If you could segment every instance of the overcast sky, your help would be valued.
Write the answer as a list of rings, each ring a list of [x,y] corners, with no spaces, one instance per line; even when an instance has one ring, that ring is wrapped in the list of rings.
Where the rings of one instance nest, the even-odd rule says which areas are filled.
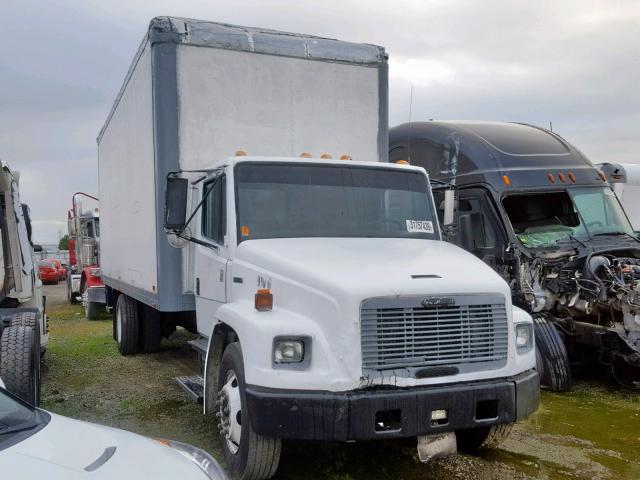
[[[390,125],[408,121],[410,88],[414,85],[412,119],[471,119],[517,121],[547,126],[551,120],[555,130],[577,146],[594,162],[639,162],[640,132],[640,1],[544,1],[400,0],[245,1],[185,0],[0,0],[2,39],[0,43],[0,157],[21,172],[22,200],[31,206],[35,240],[40,243],[56,242],[60,231],[66,234],[66,213],[73,191],[81,190],[97,194],[96,138],[152,16],[171,15],[299,32],[385,46],[390,56]]]

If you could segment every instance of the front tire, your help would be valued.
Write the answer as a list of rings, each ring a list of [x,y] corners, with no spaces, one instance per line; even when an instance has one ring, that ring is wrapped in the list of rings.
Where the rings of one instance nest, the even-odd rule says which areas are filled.
[[[231,475],[242,480],[256,480],[269,479],[276,473],[281,453],[281,440],[276,438],[269,438],[259,435],[252,429],[246,399],[243,359],[239,342],[228,344],[225,350],[220,363],[218,378],[218,413],[220,434],[223,446],[223,454]]]
[[[85,315],[88,320],[96,320],[100,317],[101,304],[95,302],[91,302],[87,300],[85,302]]]
[[[488,427],[475,428],[456,432],[458,449],[465,452],[472,452],[480,450],[490,450],[498,448],[504,442],[511,432],[513,428],[513,422],[507,424],[495,425]]]
[[[116,339],[120,353],[124,356],[129,355],[134,355],[139,352],[139,321],[137,301],[121,293],[118,297],[115,316],[116,326]]]
[[[535,315],[534,320],[535,338],[536,348],[538,353],[537,357],[538,370],[540,377],[540,383],[551,391],[558,392],[571,391],[572,381],[568,354],[563,339],[553,323],[548,321],[543,315]]]
[[[36,339],[36,331],[29,326],[11,326],[4,329],[0,338],[0,376],[5,384],[7,389],[22,399],[35,406],[40,404],[40,360],[39,343]]]

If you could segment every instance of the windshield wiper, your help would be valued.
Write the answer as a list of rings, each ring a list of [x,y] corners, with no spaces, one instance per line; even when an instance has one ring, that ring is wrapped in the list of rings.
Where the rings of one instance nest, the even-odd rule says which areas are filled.
[[[614,232],[602,232],[591,235],[594,237],[601,236],[625,235],[636,241],[640,241],[637,237],[626,232],[618,231]]]
[[[18,425],[1,430],[0,431],[0,436],[15,433],[31,430],[39,426],[41,424],[37,422],[28,422],[26,423],[18,424]]]

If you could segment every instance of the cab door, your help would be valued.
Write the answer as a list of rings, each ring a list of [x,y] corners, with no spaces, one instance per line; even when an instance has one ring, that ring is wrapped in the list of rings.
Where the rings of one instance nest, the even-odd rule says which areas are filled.
[[[458,207],[457,211],[458,225],[455,244],[474,254],[491,266],[495,268],[504,261],[504,254],[506,246],[506,236],[500,222],[499,217],[493,202],[488,192],[481,188],[471,188],[469,189],[461,189],[458,193]]]
[[[226,280],[229,251],[226,239],[227,231],[226,200],[226,178],[224,174],[219,174],[204,181],[200,190],[200,198],[203,202],[200,214],[199,231],[197,237],[201,239],[203,244],[196,244],[194,255],[194,287],[196,302],[198,330],[202,335],[210,336],[217,309],[227,301]]]

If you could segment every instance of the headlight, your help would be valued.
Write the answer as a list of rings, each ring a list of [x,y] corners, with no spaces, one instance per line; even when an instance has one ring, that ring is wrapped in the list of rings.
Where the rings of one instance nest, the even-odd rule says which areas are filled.
[[[93,277],[100,277],[101,275],[101,269],[99,268],[90,268],[89,271],[89,275]]]
[[[214,458],[206,452],[189,444],[170,440],[160,439],[154,439],[157,441],[175,450],[194,463],[204,472],[209,479],[214,480],[228,480],[228,477]]]
[[[282,365],[286,365],[291,367],[296,366],[301,366],[305,367],[309,365],[310,359],[310,353],[311,339],[308,337],[275,337],[273,344],[273,360],[274,366]]]
[[[530,350],[533,346],[533,325],[529,323],[521,323],[515,325],[516,341],[516,348],[519,353],[524,353]]]

